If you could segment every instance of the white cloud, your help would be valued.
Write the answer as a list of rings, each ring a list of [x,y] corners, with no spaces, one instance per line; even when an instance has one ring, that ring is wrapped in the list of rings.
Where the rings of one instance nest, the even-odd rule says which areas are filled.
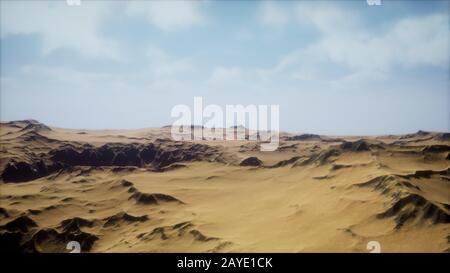
[[[375,31],[365,28],[360,18],[353,16],[349,10],[344,10],[337,6],[312,4],[308,2],[298,3],[297,12],[297,19],[301,27],[314,28],[319,31],[320,37],[317,41],[307,46],[293,51],[283,56],[275,66],[270,69],[260,71],[260,76],[267,77],[277,74],[287,74],[298,80],[329,80],[332,87],[347,85],[350,86],[363,85],[363,82],[386,80],[394,69],[408,69],[420,66],[432,66],[448,68],[449,64],[449,47],[448,14],[435,14],[402,18],[391,23],[390,27]],[[330,78],[321,69],[332,66],[338,68],[344,73],[340,79]]]
[[[259,21],[264,25],[272,27],[281,27],[287,24],[289,20],[289,18],[288,14],[280,5],[275,2],[271,1],[265,1],[260,5],[259,12]]]
[[[161,49],[157,47],[153,46],[149,46],[146,56],[149,58],[150,64],[148,69],[153,76],[158,77],[167,77],[172,76],[176,74],[182,73],[191,72],[195,71],[195,67],[193,63],[188,59],[183,58],[181,59],[175,59]]]
[[[155,71],[155,75],[159,77],[166,76],[168,76],[183,72],[191,72],[195,70],[194,67],[189,61],[185,60],[178,60],[180,61],[175,61],[162,64],[158,67],[157,67]]]
[[[1,1],[1,31],[2,37],[12,34],[39,34],[42,39],[43,53],[48,54],[56,49],[64,48],[75,50],[85,56],[99,58],[119,59],[120,56],[117,44],[101,36],[100,32],[100,28],[106,17],[110,15],[111,11],[110,6],[102,3],[88,1],[84,1],[81,6],[69,6],[63,1]]]
[[[449,64],[449,16],[448,14],[437,14],[421,17],[411,18],[407,18],[399,22],[385,35],[384,40],[379,42],[386,42],[392,45],[396,45],[392,51],[390,57],[398,62],[406,62],[406,64],[422,64],[438,66],[448,66]]]
[[[235,82],[240,79],[242,72],[242,70],[238,67],[223,67],[219,66],[214,69],[208,81],[209,83],[214,84],[225,84],[231,82]]]
[[[311,67],[307,67],[309,68],[303,67],[300,68],[292,73],[291,72],[291,77],[295,79],[303,80],[308,81],[315,80],[319,80],[320,78],[320,73],[318,69],[319,68]]]
[[[98,73],[86,72],[71,68],[62,66],[54,67],[42,65],[26,65],[21,67],[19,77],[30,78],[37,81],[44,79],[53,83],[51,84],[59,84],[67,86],[76,86],[81,89],[90,90],[96,90],[91,86],[98,85],[108,85],[108,88],[101,88],[104,90],[111,90],[111,86],[117,87],[119,79],[113,75],[105,73]]]
[[[332,4],[314,3],[305,1],[297,4],[296,15],[299,31],[312,28],[318,32],[318,38],[307,45],[296,49],[280,57],[277,63],[271,67],[262,69],[255,69],[260,81],[268,85],[275,82],[285,82],[294,83],[298,90],[366,90],[394,82],[396,76],[421,67],[435,67],[449,70],[449,64],[450,52],[448,24],[449,20],[448,14],[438,13],[419,16],[405,17],[384,24],[376,29],[367,26],[366,22],[351,11]]]
[[[348,11],[335,6],[309,5],[305,3],[300,3],[297,10],[298,19],[301,24],[312,26],[318,29],[322,36],[319,41],[302,50],[293,53],[287,56],[280,62],[279,67],[306,61],[313,62],[331,62],[354,70],[375,70],[388,71],[396,66],[408,67],[418,65],[447,66],[449,61],[449,49],[448,14],[437,14],[400,19],[379,35],[362,28],[362,22]]]
[[[200,11],[201,2],[193,1],[129,1],[127,4],[126,13],[130,16],[138,16],[145,17],[151,24],[164,31],[172,31],[184,29],[203,24],[205,21],[205,15]]]
[[[305,1],[298,4],[295,10],[296,16],[297,21],[302,25],[315,27],[319,30],[324,33],[333,33],[334,30],[338,29],[342,31],[349,30],[355,27],[358,20],[357,17],[358,15],[347,10],[344,10],[335,5],[325,4],[318,2],[309,2]]]
[[[147,57],[157,61],[166,61],[169,57],[167,53],[165,51],[158,47],[157,46],[149,45],[147,49],[146,54]]]
[[[412,67],[410,66],[421,65],[444,66],[448,65],[449,47],[448,25],[444,15],[433,15],[431,16],[404,19],[398,22],[391,28],[381,35],[376,36],[370,35],[361,30],[356,30],[352,33],[346,33],[342,31],[336,30],[334,34],[327,35],[317,44],[312,46],[309,50],[319,54],[324,54],[330,61],[355,69],[376,69],[388,71],[395,66]]]
[[[359,90],[366,89],[368,85],[373,85],[370,87],[374,88],[373,83],[383,81],[387,79],[387,75],[385,73],[378,71],[369,71],[361,70],[363,71],[358,71],[348,75],[342,77],[337,79],[330,80],[329,83],[330,88],[334,90]]]

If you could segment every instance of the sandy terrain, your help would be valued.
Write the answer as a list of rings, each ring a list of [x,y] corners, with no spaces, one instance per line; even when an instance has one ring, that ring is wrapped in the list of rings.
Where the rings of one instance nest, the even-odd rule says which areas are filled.
[[[96,252],[368,252],[366,246],[369,241],[379,241],[382,252],[450,252],[450,133],[424,132],[401,136],[337,137],[282,133],[279,150],[272,152],[260,152],[256,141],[215,141],[175,142],[170,139],[170,128],[112,131],[69,130],[49,127],[34,120],[2,123],[0,129],[1,180],[0,185],[0,246],[2,251],[49,252],[67,252],[66,245],[71,240],[80,241],[83,251]]]

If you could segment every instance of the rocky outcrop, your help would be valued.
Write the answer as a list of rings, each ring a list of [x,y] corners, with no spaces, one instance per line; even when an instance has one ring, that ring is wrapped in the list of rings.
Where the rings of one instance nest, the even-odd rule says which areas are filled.
[[[357,140],[359,141],[352,142],[348,142],[346,141],[340,145],[340,148],[345,151],[361,152],[362,151],[370,151],[369,146],[369,145],[366,141],[362,140]]]
[[[286,141],[301,141],[314,140],[319,141],[323,139],[318,135],[314,134],[302,134],[300,135],[290,136],[285,138]]]
[[[7,164],[2,173],[2,177],[5,182],[21,182],[33,180],[41,177],[46,176],[59,170],[76,166],[89,166],[94,167],[105,166],[122,167],[126,166],[137,167],[151,167],[157,170],[163,169],[173,163],[185,161],[221,161],[221,155],[217,149],[207,145],[171,142],[168,143],[162,142],[146,144],[106,144],[100,147],[96,147],[89,145],[76,146],[71,144],[65,144],[40,157],[31,158],[29,162],[19,161],[13,159]]]
[[[241,161],[240,166],[253,166],[258,167],[262,165],[262,161],[260,160],[256,157],[249,157]]]
[[[2,177],[5,182],[20,182],[33,180],[47,175],[61,169],[63,167],[61,163],[55,162],[49,164],[45,164],[44,160],[37,160],[36,162],[30,163],[21,161],[11,160],[6,166],[2,173]]]
[[[411,193],[393,203],[385,212],[378,214],[378,218],[394,217],[396,224],[397,229],[401,228],[407,221],[417,221],[430,220],[433,224],[440,223],[450,223],[450,217],[449,213],[439,206],[431,202],[420,195]]]

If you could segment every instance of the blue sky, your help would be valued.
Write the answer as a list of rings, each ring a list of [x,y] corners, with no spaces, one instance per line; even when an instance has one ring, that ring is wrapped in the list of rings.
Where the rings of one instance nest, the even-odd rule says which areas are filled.
[[[137,128],[162,126],[174,122],[169,113],[176,104],[193,105],[193,96],[203,96],[205,104],[280,104],[280,126],[282,130],[329,134],[384,134],[413,132],[419,130],[450,131],[449,27],[449,1],[383,1],[381,6],[370,6],[364,1],[90,1],[81,1],[81,6],[69,6],[63,1],[15,1],[1,0],[1,38],[0,119],[7,120],[32,118],[54,126],[73,128]]]

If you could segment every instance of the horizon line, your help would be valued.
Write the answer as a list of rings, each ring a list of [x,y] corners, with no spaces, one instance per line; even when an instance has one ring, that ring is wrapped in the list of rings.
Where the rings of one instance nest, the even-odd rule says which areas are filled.
[[[76,128],[55,126],[47,123],[44,123],[36,119],[32,118],[23,119],[4,121],[6,120],[0,120],[0,125],[17,122],[35,122],[42,125],[57,129],[75,130],[90,131],[135,131],[149,129],[168,129],[174,125],[166,125],[153,127],[153,126],[134,128],[97,128],[93,129],[83,128]],[[369,134],[327,134],[315,133],[308,131],[299,131],[279,130],[279,133],[298,134],[302,135],[307,134],[322,136],[343,137],[368,137],[372,136],[376,137],[383,136],[397,136],[413,134],[424,133],[450,133],[450,131],[434,131],[422,130],[420,129],[414,132],[402,133],[391,133]],[[215,128],[219,130],[222,129],[235,129],[239,127],[246,130],[254,131],[258,131],[260,130],[249,129],[242,125],[234,125],[229,127]],[[201,126],[203,130],[204,129],[213,129],[213,127],[205,127],[204,125],[187,124],[179,127],[188,126],[196,128]]]

